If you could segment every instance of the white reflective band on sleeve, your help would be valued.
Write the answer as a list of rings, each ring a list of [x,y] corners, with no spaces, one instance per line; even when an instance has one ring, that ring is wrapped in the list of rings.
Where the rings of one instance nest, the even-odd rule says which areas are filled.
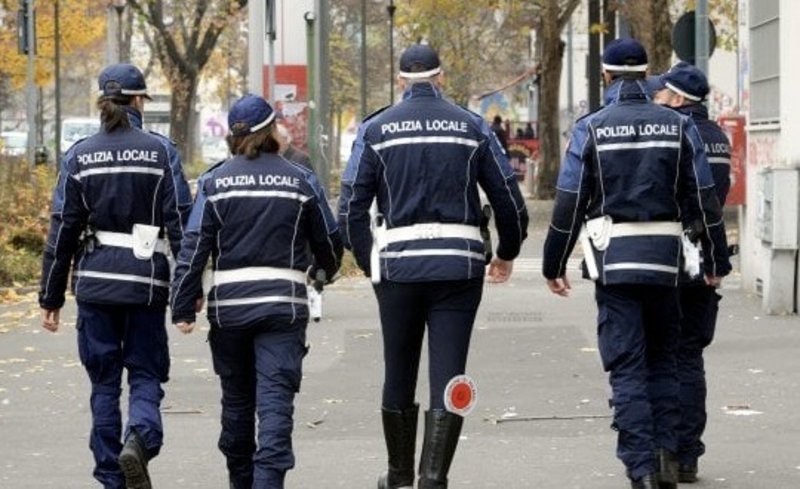
[[[401,258],[414,257],[437,256],[454,256],[470,258],[481,261],[485,261],[485,256],[480,253],[454,249],[418,249],[420,250],[386,251],[380,253],[380,258]]]
[[[165,173],[163,169],[139,166],[118,166],[116,167],[92,168],[92,169],[80,171],[74,175],[74,178],[79,179],[88,176],[106,174],[119,174],[126,173],[149,174],[161,176]]]
[[[133,249],[133,238],[131,234],[105,231],[98,231],[95,232],[95,237],[100,245],[126,248]],[[156,242],[155,248],[155,252],[166,255],[169,251],[169,246],[166,240],[161,239]]]
[[[409,226],[397,227],[386,230],[386,238],[385,243],[388,244],[405,241],[436,239],[457,238],[482,242],[482,237],[479,228],[474,226],[459,224],[433,223],[421,223]]]
[[[306,284],[306,274],[301,271],[289,269],[270,267],[249,267],[240,269],[224,270],[218,270],[214,272],[213,278],[213,282],[215,286],[233,283],[267,280],[286,280],[303,284]]]
[[[632,222],[630,223],[614,223],[611,228],[611,237],[650,236],[673,236],[678,237],[682,235],[682,227],[680,223],[676,222]]]
[[[208,307],[215,307],[238,306],[271,303],[292,303],[296,304],[307,305],[307,301],[308,300],[289,296],[263,296],[259,297],[255,297],[235,299],[230,299],[211,301],[208,303]]]
[[[162,287],[169,287],[169,282],[152,279],[149,277],[135,275],[111,273],[94,271],[80,270],[75,275],[79,277],[95,278],[100,279],[133,282]]]
[[[213,195],[208,198],[209,201],[214,202],[221,200],[240,197],[247,198],[271,197],[278,198],[283,198],[297,200],[301,202],[305,202],[310,199],[310,197],[301,193],[275,190],[234,190]]]
[[[731,159],[727,157],[708,157],[708,162],[711,164],[723,164],[730,165],[731,163]]]
[[[621,263],[608,264],[604,265],[605,272],[613,271],[636,270],[654,271],[674,274],[678,274],[678,267],[663,265],[646,263],[626,262]]]
[[[478,147],[480,142],[472,139],[449,136],[418,136],[416,137],[407,137],[394,139],[371,145],[373,149],[377,151],[386,148],[401,145],[433,143],[440,144],[455,144],[464,145],[472,147]]]
[[[659,148],[674,148],[679,149],[682,144],[678,141],[645,141],[641,142],[606,143],[597,145],[597,151],[606,151],[623,150],[636,149]]]

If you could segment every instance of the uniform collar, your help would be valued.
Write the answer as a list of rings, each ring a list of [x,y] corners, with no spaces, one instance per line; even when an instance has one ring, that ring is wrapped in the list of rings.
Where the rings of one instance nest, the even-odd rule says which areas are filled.
[[[123,108],[128,114],[129,121],[132,127],[139,129],[143,127],[142,114],[138,110],[131,106],[123,106]]]
[[[403,100],[406,100],[410,98],[425,97],[429,97],[442,98],[441,90],[432,83],[428,82],[420,82],[409,85],[403,94]]]
[[[708,109],[704,104],[700,103],[696,103],[689,105],[685,106],[675,109],[680,112],[691,117],[695,120],[707,120],[709,117]]]
[[[625,100],[634,100],[645,101],[650,99],[645,79],[635,79],[637,80],[617,78],[612,84],[606,88],[604,95],[604,101],[605,105],[612,105]]]

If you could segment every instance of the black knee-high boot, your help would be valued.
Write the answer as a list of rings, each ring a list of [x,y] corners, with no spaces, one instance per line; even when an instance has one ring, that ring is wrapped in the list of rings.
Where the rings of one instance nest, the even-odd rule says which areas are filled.
[[[402,410],[396,410],[382,409],[382,419],[384,434],[388,455],[388,471],[381,476],[378,481],[378,489],[391,489],[412,488],[414,481],[414,461],[419,405]]]
[[[419,489],[447,489],[448,481],[447,477],[458,442],[463,422],[463,417],[451,413],[444,410],[433,410],[425,412],[425,428],[424,441],[419,470]]]

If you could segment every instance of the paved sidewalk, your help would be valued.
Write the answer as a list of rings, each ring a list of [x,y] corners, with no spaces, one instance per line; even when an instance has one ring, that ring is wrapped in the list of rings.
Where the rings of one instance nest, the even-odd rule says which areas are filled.
[[[537,264],[543,231],[534,231],[511,284],[487,287],[473,338],[468,370],[478,384],[479,405],[467,420],[451,474],[451,487],[530,489],[570,488],[619,489],[629,487],[614,453],[615,434],[609,429],[608,386],[596,352],[595,313],[591,285],[572,272],[574,292],[567,300],[548,294]],[[800,388],[800,319],[796,317],[766,317],[759,311],[759,300],[737,289],[734,276],[725,289],[717,338],[707,355],[710,418],[707,436],[708,455],[701,460],[701,488],[791,489],[800,487]],[[365,279],[345,279],[329,289],[325,294],[326,318],[309,327],[310,352],[306,360],[302,392],[297,399],[295,438],[297,468],[287,477],[287,488],[372,488],[385,463],[379,413],[382,366],[375,299]],[[32,296],[27,303],[0,306],[0,489],[95,488],[91,476],[92,461],[88,446],[88,381],[77,357],[74,302],[67,303],[61,332],[54,336],[38,328],[38,312]],[[212,370],[204,326],[188,337],[169,327],[173,368],[164,403],[166,443],[161,456],[151,463],[155,488],[227,488],[224,461],[216,446],[219,424],[219,386]],[[423,406],[427,404],[427,383],[423,380],[418,389]]]

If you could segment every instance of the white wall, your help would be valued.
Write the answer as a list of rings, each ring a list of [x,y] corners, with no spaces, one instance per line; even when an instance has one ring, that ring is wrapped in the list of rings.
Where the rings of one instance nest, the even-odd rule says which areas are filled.
[[[277,65],[305,65],[307,57],[305,12],[314,11],[314,0],[276,0],[276,15],[275,20],[277,35],[275,46],[275,57]],[[268,52],[268,46],[265,45],[265,56]]]

